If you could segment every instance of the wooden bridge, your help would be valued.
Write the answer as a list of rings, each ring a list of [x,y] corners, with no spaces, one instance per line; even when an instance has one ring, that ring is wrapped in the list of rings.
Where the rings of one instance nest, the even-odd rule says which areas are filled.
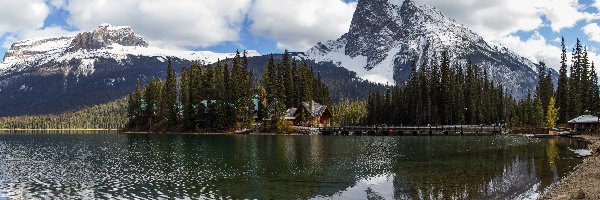
[[[408,136],[411,135],[415,136],[420,135],[493,135],[503,134],[502,126],[496,125],[446,125],[442,126],[349,126],[327,127],[322,127],[318,128],[318,133],[322,135],[399,135],[404,135]]]

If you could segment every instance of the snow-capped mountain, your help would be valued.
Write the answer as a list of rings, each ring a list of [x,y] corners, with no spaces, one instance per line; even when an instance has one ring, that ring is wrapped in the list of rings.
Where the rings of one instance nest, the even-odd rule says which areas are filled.
[[[0,65],[0,73],[12,72],[25,70],[31,67],[37,67],[49,63],[61,63],[66,61],[79,60],[83,61],[80,67],[85,68],[91,68],[89,73],[93,73],[93,67],[96,59],[105,58],[110,58],[120,61],[125,61],[131,56],[155,57],[159,60],[164,61],[168,58],[177,58],[192,61],[202,61],[208,63],[212,63],[218,60],[233,57],[236,53],[216,53],[208,51],[183,51],[164,49],[152,47],[140,36],[134,33],[131,27],[125,26],[112,26],[109,24],[101,24],[99,28],[90,32],[84,32],[71,36],[67,36],[52,38],[45,38],[31,39],[15,42],[6,53],[2,63]],[[248,56],[259,56],[258,52],[254,51],[248,51]]]
[[[320,43],[306,52],[303,57],[318,62],[330,62],[348,69],[357,73],[359,77],[374,82],[386,84],[392,84],[401,82],[409,78],[411,66],[415,60],[420,67],[423,62],[430,63],[433,58],[441,57],[443,51],[448,51],[454,64],[465,66],[469,59],[475,64],[487,70],[492,79],[503,84],[518,98],[523,97],[529,90],[533,91],[537,82],[536,65],[527,59],[516,54],[503,47],[492,46],[481,37],[461,24],[445,16],[439,11],[433,7],[425,5],[418,5],[410,0],[406,0],[400,5],[387,0],[359,0],[352,21],[349,32],[338,39]]]
[[[150,46],[142,37],[138,35],[129,27],[103,24],[98,29],[69,36],[31,39],[15,42],[7,52],[0,66],[0,115],[40,114],[61,112],[115,100],[128,94],[134,89],[138,78],[144,83],[152,76],[163,78],[165,73],[167,59],[170,59],[178,73],[183,65],[188,65],[193,61],[211,63],[228,58],[232,58],[235,53],[216,53],[208,51],[183,51],[164,49]],[[248,56],[259,56],[257,51],[248,51]]]

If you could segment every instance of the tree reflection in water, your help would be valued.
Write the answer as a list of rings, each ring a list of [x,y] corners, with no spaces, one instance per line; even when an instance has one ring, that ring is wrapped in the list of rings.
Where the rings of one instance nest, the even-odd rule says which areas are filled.
[[[184,198],[212,198],[307,199],[357,199],[454,199],[521,198],[533,196],[569,172],[582,159],[572,159],[575,155],[569,148],[577,149],[585,146],[579,142],[571,139],[531,139],[515,137],[362,137],[219,135],[172,135],[58,134],[0,134],[0,196],[19,198],[117,198],[155,199],[159,197]]]

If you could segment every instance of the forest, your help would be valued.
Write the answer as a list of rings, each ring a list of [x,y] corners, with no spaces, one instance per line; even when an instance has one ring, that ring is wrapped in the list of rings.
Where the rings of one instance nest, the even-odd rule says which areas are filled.
[[[219,132],[256,129],[267,131],[275,130],[280,126],[289,126],[281,118],[287,108],[294,107],[305,101],[312,100],[331,106],[334,114],[333,125],[422,125],[461,124],[503,124],[514,127],[552,127],[565,124],[569,120],[585,113],[594,114],[600,111],[600,98],[598,80],[594,64],[589,58],[586,47],[578,39],[569,56],[563,40],[560,65],[557,81],[553,81],[552,71],[542,61],[538,65],[539,82],[535,91],[531,91],[525,99],[514,99],[501,84],[491,81],[486,70],[469,63],[464,66],[453,65],[447,53],[443,53],[439,61],[433,60],[431,65],[413,66],[410,78],[400,84],[372,90],[366,99],[351,100],[342,98],[339,102],[332,102],[329,89],[323,82],[319,73],[314,71],[307,62],[295,60],[288,52],[279,57],[271,56],[261,71],[262,78],[255,78],[248,67],[248,59],[245,54],[209,65],[193,63],[176,74],[171,64],[167,64],[167,75],[164,80],[153,78],[145,87],[139,84],[134,92],[124,99],[83,109],[79,111],[52,115],[5,117],[0,118],[0,129],[124,129],[128,131],[154,131],[158,132],[177,131],[195,132],[210,131]]]
[[[589,59],[586,47],[577,39],[576,44],[571,53],[571,61],[569,66],[566,48],[562,37],[562,49],[560,67],[557,84],[553,85],[552,72],[543,61],[538,64],[538,84],[535,91],[529,91],[527,98],[519,100],[513,98],[501,84],[491,81],[486,70],[470,63],[465,66],[450,65],[451,61],[447,53],[443,53],[440,61],[433,60],[431,66],[425,65],[419,67],[413,64],[412,74],[408,80],[395,86],[389,86],[383,91],[371,91],[366,103],[358,102],[353,103],[343,102],[336,106],[336,122],[341,125],[355,125],[359,124],[368,125],[422,125],[475,124],[503,124],[515,127],[553,127],[557,125],[563,125],[569,120],[585,113],[593,114],[599,111],[600,99],[598,80],[594,64]],[[362,115],[358,115],[352,110],[366,110]]]
[[[210,65],[203,65],[199,63],[193,63],[189,68],[183,67],[178,77],[170,62],[167,67],[167,77],[163,80],[154,78],[145,86],[138,86],[134,92],[128,96],[128,106],[127,110],[128,122],[125,130],[134,131],[167,132],[171,131],[194,132],[212,132],[245,131],[255,129],[271,130],[275,129],[287,108],[295,107],[304,101],[312,100],[325,104],[331,104],[328,87],[321,81],[320,75],[316,74],[305,62],[301,63],[291,57],[286,51],[280,62],[276,62],[272,56],[263,68],[263,78],[256,81],[248,67],[248,61],[245,51],[242,57],[238,52],[231,62],[219,61]]]
[[[8,129],[12,130],[19,129],[61,129],[65,130],[72,129],[94,129],[119,130],[124,127],[127,122],[126,107],[127,109],[127,102],[124,98],[116,101],[105,104],[97,105],[85,108],[75,112],[68,112],[60,114],[50,115],[23,116],[7,117],[0,117],[0,129]]]

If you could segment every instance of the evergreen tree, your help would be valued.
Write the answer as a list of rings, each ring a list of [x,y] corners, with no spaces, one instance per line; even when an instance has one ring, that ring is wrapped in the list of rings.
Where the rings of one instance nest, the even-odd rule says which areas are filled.
[[[216,107],[215,96],[215,87],[214,89],[215,81],[214,77],[213,68],[209,65],[204,67],[203,74],[203,79],[201,88],[202,94],[201,98],[202,102],[201,105],[203,105],[200,115],[202,116],[199,126],[202,128],[214,129],[216,127],[215,118],[216,118],[215,113]],[[216,62],[219,63],[220,61]]]
[[[590,90],[588,94],[589,94],[589,101],[588,103],[592,112],[596,113],[600,111],[600,89],[598,84],[598,80],[597,73],[596,73],[594,64],[592,61],[590,72],[591,72],[590,77]]]
[[[153,77],[152,77],[147,87],[145,88],[143,98],[145,101],[145,109],[144,118],[148,122],[144,122],[151,128],[148,130],[152,131],[152,127],[157,121],[158,114],[160,109],[159,108],[161,100],[162,83]]]
[[[272,54],[269,59],[268,64],[263,68],[263,72],[262,85],[265,90],[267,94],[268,103],[270,104],[273,101],[278,98],[278,92],[276,86],[275,88],[277,73],[274,59]]]
[[[187,67],[182,67],[179,79],[179,88],[180,104],[181,112],[183,115],[183,122],[186,129],[190,129],[192,125],[191,121],[192,109],[190,102],[190,75]]]
[[[191,127],[189,127],[192,131],[196,131],[197,125],[201,124],[202,118],[205,110],[205,106],[202,102],[204,97],[204,86],[206,85],[205,80],[202,75],[202,69],[199,63],[195,62],[190,66],[189,81],[189,103],[188,107],[190,108],[189,115],[188,125]]]
[[[573,51],[572,56],[572,63],[570,72],[569,87],[569,99],[570,101],[569,114],[568,118],[572,118],[582,113],[583,113],[583,108],[581,95],[582,95],[582,71],[583,73],[582,66],[582,46],[578,38],[577,40],[576,45]]]
[[[164,84],[162,95],[162,108],[161,108],[163,116],[162,117],[167,119],[170,126],[174,125],[177,121],[177,116],[178,112],[177,105],[177,84],[175,76],[175,73],[170,60],[167,67],[167,76],[166,80]]]
[[[569,118],[568,109],[569,111],[569,101],[570,103],[569,96],[570,92],[569,91],[569,79],[567,75],[567,60],[566,49],[564,41],[564,37],[561,37],[561,43],[562,49],[561,58],[558,81],[557,86],[556,99],[556,103],[557,107],[564,111],[559,113],[559,118],[558,122],[562,123],[566,122]]]
[[[226,88],[224,80],[224,74],[225,70],[221,62],[217,62],[214,69],[212,78],[213,94],[207,99],[210,103],[208,104],[211,106],[209,111],[211,114],[212,123],[211,128],[219,130],[227,130],[227,119],[225,105],[226,97],[225,93]]]
[[[540,62],[539,64],[538,79],[538,84],[536,92],[536,97],[539,98],[543,106],[543,111],[545,114],[551,98],[554,94],[554,90],[552,82],[551,75],[549,70],[546,66],[544,62]]]
[[[450,63],[447,52],[444,52],[442,56],[442,61],[440,70],[441,72],[441,87],[437,94],[439,97],[438,105],[440,116],[442,117],[441,122],[443,124],[451,124],[453,123],[451,115],[452,115],[451,111],[452,111],[454,101],[452,98],[452,91],[454,87],[453,80],[453,76],[452,72],[450,68]]]
[[[130,127],[133,127],[141,125],[142,121],[142,92],[140,80],[138,79],[137,81],[136,88],[133,93],[128,96],[128,117],[129,121],[128,123]]]

